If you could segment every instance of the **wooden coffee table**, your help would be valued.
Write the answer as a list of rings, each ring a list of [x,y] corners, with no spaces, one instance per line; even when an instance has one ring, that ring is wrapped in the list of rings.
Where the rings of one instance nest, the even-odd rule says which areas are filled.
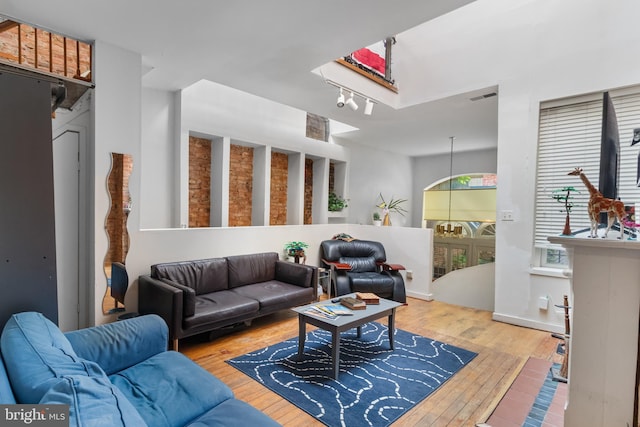
[[[353,315],[343,315],[339,316],[334,319],[322,318],[309,313],[309,307],[319,304],[323,305],[336,304],[328,300],[294,308],[292,310],[298,313],[299,327],[299,336],[298,355],[303,356],[306,334],[306,325],[310,324],[327,331],[332,334],[332,375],[334,379],[338,379],[339,369],[340,337],[340,333],[350,329],[357,328],[357,338],[361,337],[361,326],[369,322],[383,317],[388,315],[388,328],[390,348],[394,350],[394,323],[395,309],[404,304],[393,301],[380,298],[380,304],[372,305],[367,305],[366,309],[358,310],[353,310]],[[355,294],[345,295],[355,297]]]

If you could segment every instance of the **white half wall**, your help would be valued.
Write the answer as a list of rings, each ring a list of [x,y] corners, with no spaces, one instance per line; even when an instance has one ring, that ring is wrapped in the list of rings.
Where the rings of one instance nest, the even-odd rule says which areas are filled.
[[[374,211],[382,212],[375,205],[381,192],[387,202],[392,198],[397,199],[408,199],[402,206],[408,211],[404,216],[396,213],[390,213],[393,226],[410,226],[412,222],[412,215],[416,201],[412,196],[413,176],[411,158],[388,151],[382,151],[355,144],[348,144],[351,151],[351,159],[349,167],[349,188],[348,195],[349,201],[348,222],[360,224],[372,224],[372,215]],[[417,203],[421,205],[422,197]]]
[[[432,238],[431,230],[402,227],[382,227],[348,224],[323,224],[315,225],[209,228],[148,230],[134,231],[131,236],[132,246],[127,259],[127,270],[132,284],[129,289],[125,306],[132,311],[137,305],[137,280],[138,276],[150,273],[150,266],[155,263],[208,258],[271,251],[278,252],[284,258],[283,247],[289,241],[304,241],[310,245],[306,252],[308,265],[321,266],[319,249],[321,241],[326,240],[339,233],[347,233],[359,239],[381,241],[385,247],[388,262],[402,264],[408,269],[413,271],[413,280],[404,280],[408,296],[427,299],[430,290],[432,266],[431,256]],[[113,320],[111,316],[103,316],[100,323],[104,323]]]
[[[495,285],[495,263],[488,263],[457,270],[450,272],[439,278],[432,283],[433,299],[447,303],[489,311],[494,311]]]

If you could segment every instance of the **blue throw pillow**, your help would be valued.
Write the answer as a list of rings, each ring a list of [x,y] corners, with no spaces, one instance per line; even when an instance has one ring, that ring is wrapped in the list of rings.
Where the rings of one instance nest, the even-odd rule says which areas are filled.
[[[2,354],[10,381],[17,401],[24,404],[37,404],[50,387],[54,379],[67,375],[79,375],[102,378],[106,378],[106,375],[97,364],[82,359],[77,356],[69,342],[58,327],[40,313],[32,312],[16,313],[7,321],[0,339]]]
[[[69,427],[141,427],[147,425],[135,409],[122,393],[105,378],[94,378],[83,376],[67,376],[56,380],[56,382],[43,397],[39,404],[60,404],[69,405]]]

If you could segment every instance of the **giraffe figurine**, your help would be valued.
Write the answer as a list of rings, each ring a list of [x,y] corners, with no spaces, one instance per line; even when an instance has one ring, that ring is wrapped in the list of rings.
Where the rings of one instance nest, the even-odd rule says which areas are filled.
[[[623,239],[625,226],[623,220],[627,216],[623,201],[606,198],[591,184],[581,168],[576,168],[567,175],[578,176],[580,178],[589,191],[590,196],[588,204],[588,214],[591,222],[590,231],[590,237],[594,238],[598,236],[597,231],[599,220],[599,214],[602,212],[607,212],[608,222],[603,238],[606,238],[616,218],[620,226],[620,237],[617,239]]]

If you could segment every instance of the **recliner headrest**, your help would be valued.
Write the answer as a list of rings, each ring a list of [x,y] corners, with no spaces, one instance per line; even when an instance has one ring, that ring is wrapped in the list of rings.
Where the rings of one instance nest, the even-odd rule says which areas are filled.
[[[326,240],[321,242],[322,256],[325,259],[329,261],[338,261],[342,258],[348,258],[352,257],[356,258],[373,257],[376,262],[386,262],[386,254],[383,246],[380,242],[364,240],[355,240],[348,242],[341,240]]]

